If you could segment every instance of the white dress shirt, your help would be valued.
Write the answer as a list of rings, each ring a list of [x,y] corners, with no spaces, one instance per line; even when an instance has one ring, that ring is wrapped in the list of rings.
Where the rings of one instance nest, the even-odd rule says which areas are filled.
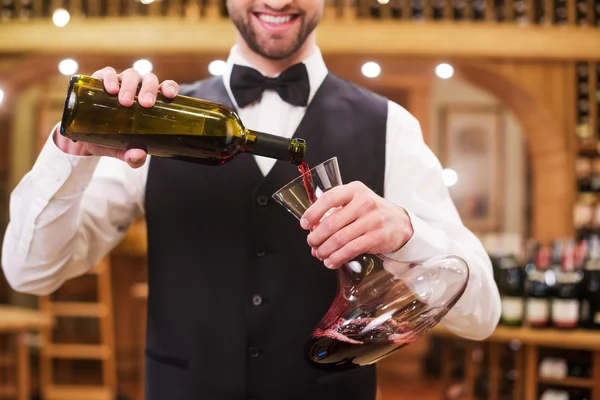
[[[17,291],[44,296],[54,291],[70,278],[86,273],[105,255],[122,240],[132,222],[144,215],[144,195],[149,161],[141,168],[133,169],[120,160],[106,157],[68,155],[56,147],[51,133],[31,171],[24,176],[12,193],[10,200],[10,220],[3,243],[2,266],[9,284]],[[418,121],[407,110],[389,100],[388,110],[384,191],[386,199],[406,209],[413,225],[414,235],[403,248],[391,256],[404,260],[422,260],[436,255],[453,254],[466,260],[470,269],[470,280],[464,295],[442,322],[457,335],[474,340],[486,338],[495,328],[500,316],[500,299],[489,259],[480,241],[463,225],[442,178],[442,168],[437,158],[424,142]],[[265,91],[261,101],[239,110],[239,115],[247,128],[291,137],[302,119],[306,107],[293,106],[281,100],[275,91]],[[311,87],[309,102],[328,73],[319,49],[315,48],[313,54],[305,60]],[[249,66],[235,46],[231,49],[223,79],[230,96],[229,78],[233,62]],[[276,161],[267,158],[254,157],[265,175]]]

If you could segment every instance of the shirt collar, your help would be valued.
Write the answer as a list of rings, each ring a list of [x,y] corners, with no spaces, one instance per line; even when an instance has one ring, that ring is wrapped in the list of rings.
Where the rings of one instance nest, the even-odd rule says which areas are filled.
[[[309,79],[310,91],[307,106],[311,102],[320,86],[329,72],[323,59],[322,54],[318,46],[315,46],[312,54],[302,61],[306,66]],[[264,72],[254,66],[249,62],[243,58],[239,51],[238,45],[236,44],[231,49],[226,64],[225,70],[222,75],[224,84],[228,93],[237,109],[238,107],[230,88],[230,81],[231,71],[234,64],[250,67],[255,69],[264,74]]]

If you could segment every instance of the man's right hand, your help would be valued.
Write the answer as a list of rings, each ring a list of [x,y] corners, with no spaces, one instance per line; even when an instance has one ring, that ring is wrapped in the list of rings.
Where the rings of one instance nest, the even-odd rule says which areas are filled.
[[[111,94],[118,94],[119,104],[128,107],[133,105],[133,100],[140,82],[142,83],[138,96],[138,103],[145,108],[154,106],[158,90],[166,97],[171,98],[175,97],[179,91],[179,84],[169,79],[159,84],[157,76],[151,73],[142,76],[133,68],[127,69],[118,75],[113,67],[106,67],[95,72],[92,77],[103,80],[105,88]],[[58,127],[53,134],[54,141],[59,148],[66,153],[76,155],[90,155],[114,157],[126,162],[133,168],[141,167],[145,163],[147,154],[144,150],[138,149],[121,150],[83,142],[75,142],[61,135]]]

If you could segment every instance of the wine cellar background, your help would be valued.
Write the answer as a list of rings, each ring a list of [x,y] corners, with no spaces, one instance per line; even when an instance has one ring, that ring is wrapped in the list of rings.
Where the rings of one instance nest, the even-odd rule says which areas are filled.
[[[517,119],[522,131],[525,162],[519,184],[525,183],[525,200],[521,235],[549,245],[558,239],[587,237],[600,231],[600,28],[600,0],[530,0],[508,1],[486,0],[394,0],[344,1],[325,1],[325,17],[318,36],[328,67],[336,73],[398,101],[419,119],[426,141],[438,155],[442,153],[441,129],[432,122],[430,105],[436,90],[434,67],[441,62],[453,64],[456,79],[485,91]],[[56,63],[64,57],[76,57],[84,74],[109,64],[122,71],[139,58],[152,58],[157,76],[187,82],[208,76],[207,66],[213,59],[225,59],[233,38],[223,0],[159,0],[142,2],[135,0],[2,0],[0,14],[0,84],[6,95],[0,110],[0,230],[8,223],[8,195],[18,180],[29,169],[61,110],[66,80],[56,72]],[[513,399],[533,400],[551,388],[569,389],[572,399],[600,400],[600,334],[589,330],[532,332],[528,327],[501,326],[489,342],[475,343],[451,337],[442,329],[381,364],[380,376],[414,381],[427,374],[446,378],[443,395],[449,398]],[[113,356],[119,391],[138,399],[141,392],[141,347],[145,290],[145,225],[139,220],[107,261],[110,275],[114,323],[114,347],[108,352],[94,350],[87,361],[58,360],[52,365],[61,383],[79,379],[75,371],[92,373],[91,385],[100,383],[101,360],[111,362]],[[101,329],[98,321],[67,321],[63,318],[53,333],[55,341],[81,339],[98,345]],[[93,274],[71,281],[52,300],[97,302],[100,293]],[[39,299],[11,292],[1,277],[0,301],[32,308],[39,308]],[[378,60],[383,72],[376,80],[360,75],[360,67],[366,60]],[[52,25],[53,12],[60,7],[69,11],[72,20],[64,29]],[[565,360],[568,374],[559,378],[542,374],[557,367],[554,359]],[[41,345],[33,338],[33,371],[37,374]],[[515,188],[507,185],[505,201]],[[458,387],[459,398],[447,394]],[[507,229],[502,223],[496,233],[501,234]],[[505,154],[505,163],[510,164],[511,153]],[[477,232],[482,238],[489,232]]]

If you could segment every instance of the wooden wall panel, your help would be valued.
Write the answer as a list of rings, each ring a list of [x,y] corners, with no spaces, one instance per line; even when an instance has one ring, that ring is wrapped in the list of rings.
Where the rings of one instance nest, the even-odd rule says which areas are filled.
[[[573,76],[571,63],[561,62],[528,62],[510,61],[478,62],[461,61],[457,63],[462,76],[475,84],[487,89],[501,99],[518,117],[524,129],[532,165],[533,195],[532,213],[532,235],[539,240],[548,241],[573,234],[572,212],[574,197],[574,136],[573,115],[575,102],[572,93]]]

